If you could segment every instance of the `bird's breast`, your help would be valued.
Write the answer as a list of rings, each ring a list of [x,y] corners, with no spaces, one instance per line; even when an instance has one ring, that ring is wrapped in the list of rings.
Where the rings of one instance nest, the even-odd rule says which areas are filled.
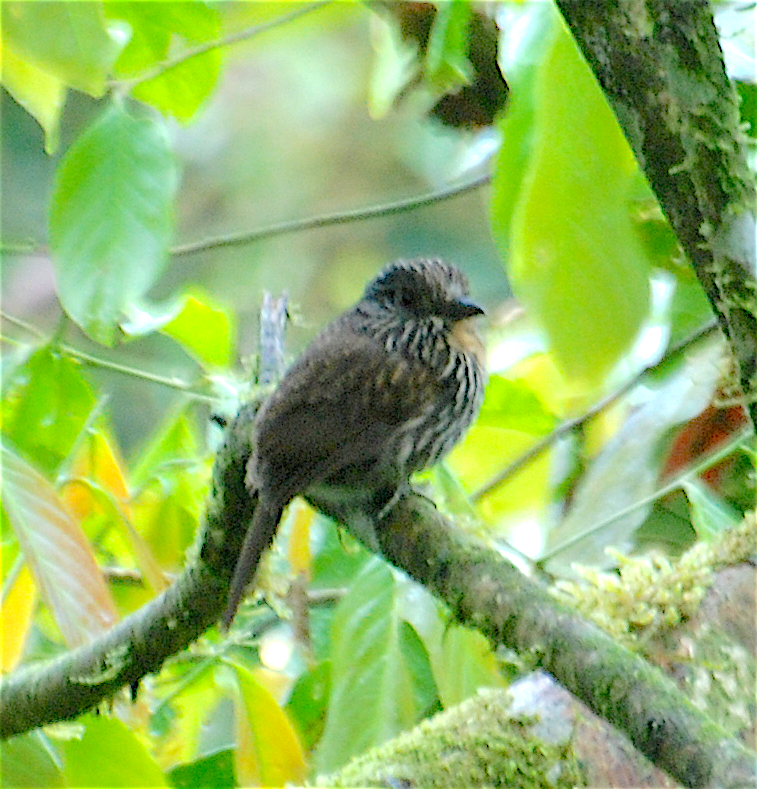
[[[448,336],[448,341],[451,347],[465,354],[472,356],[482,370],[485,370],[485,350],[480,336],[474,322],[476,318],[469,318],[458,322],[451,329]]]

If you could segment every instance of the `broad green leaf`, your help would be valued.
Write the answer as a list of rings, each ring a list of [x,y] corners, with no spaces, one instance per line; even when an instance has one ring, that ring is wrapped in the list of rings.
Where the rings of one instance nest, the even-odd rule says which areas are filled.
[[[117,338],[117,325],[133,303],[142,297],[162,270],[172,229],[172,199],[176,183],[176,171],[164,123],[154,115],[138,117],[130,113],[116,100],[70,149],[59,166],[50,214],[51,247],[56,266],[58,292],[62,305],[71,318],[95,339],[104,344],[113,345]]]
[[[36,350],[24,363],[14,369],[10,380],[6,382],[2,406],[4,433],[24,455],[48,475],[54,475],[71,450],[95,407],[95,397],[81,374],[81,364],[48,345]]]
[[[240,665],[234,665],[236,679],[239,689],[239,695],[235,702],[235,719],[237,735],[237,747],[235,753],[235,771],[238,784],[244,786],[282,786],[288,783],[300,784],[307,774],[305,756],[296,733],[284,712],[267,689],[263,687],[247,669]]]
[[[2,18],[3,36],[17,56],[65,84],[95,96],[103,95],[107,75],[120,50],[120,44],[107,28],[101,2],[4,2],[2,6]]]
[[[510,88],[507,109],[501,116],[498,124],[502,137],[502,144],[496,159],[491,191],[490,218],[494,240],[504,260],[508,261],[512,236],[512,216],[519,199],[534,146],[534,127],[537,101],[536,84],[540,66],[553,38],[558,19],[547,3],[525,3],[519,11],[520,15],[517,20],[519,35],[503,37],[497,57]]]
[[[596,387],[631,345],[649,308],[648,264],[632,225],[626,200],[636,169],[631,151],[601,91],[563,23],[556,26],[544,57],[537,68],[533,90],[533,125],[528,162],[511,217],[496,214],[506,201],[493,204],[492,224],[495,238],[503,251],[510,250],[509,271],[514,291],[544,330],[559,366],[577,387]],[[501,164],[508,157],[507,141],[498,159]],[[506,177],[498,170],[497,179]]]
[[[3,508],[16,534],[42,594],[53,614],[60,630],[70,647],[86,643],[106,630],[116,621],[115,607],[83,532],[50,483],[31,466],[7,446],[0,447],[3,470],[2,485]]]
[[[720,533],[736,526],[742,521],[742,515],[724,499],[705,483],[698,479],[693,478],[684,482],[682,487],[690,503],[691,515],[691,522],[700,540],[707,540]]]
[[[59,138],[59,124],[61,112],[66,98],[66,86],[59,78],[33,65],[16,54],[7,40],[3,42],[2,84],[19,104],[35,118],[45,133],[45,151],[50,155],[57,149]]]
[[[0,757],[2,765],[2,786],[17,789],[33,789],[63,787],[68,785],[52,755],[50,746],[41,731],[38,730],[0,742]]]
[[[312,584],[314,588],[332,588],[348,585],[365,564],[370,560],[371,554],[348,535],[343,534],[338,527],[327,526],[323,530],[323,535],[318,552],[313,559],[311,571],[312,575]]]
[[[324,733],[317,749],[316,764],[318,772],[326,773],[336,769],[351,757],[413,726],[437,700],[428,656],[417,633],[405,620],[402,609],[403,591],[395,582],[391,570],[380,560],[372,559],[355,579],[337,608],[333,621],[331,691]]]
[[[90,715],[82,719],[85,724],[83,736],[79,739],[75,738],[59,743],[59,749],[64,759],[64,773],[68,786],[85,787],[162,787],[167,785],[162,772],[138,737],[117,719],[102,714],[98,716]]]
[[[423,587],[403,576],[394,576],[398,595],[402,595],[400,604],[404,616],[422,641],[429,658],[435,684],[442,706],[448,708],[475,694],[482,687],[502,687],[504,683],[489,642],[478,632],[451,622],[449,611]]]
[[[430,31],[426,55],[425,78],[428,83],[441,92],[447,91],[462,84],[468,84],[473,74],[473,69],[468,57],[468,30],[470,18],[470,6],[468,0],[446,0],[437,6],[437,11]]]
[[[106,15],[124,21],[131,27],[132,35],[115,66],[116,73],[127,78],[147,72],[176,53],[175,41],[180,40],[186,45],[193,45],[217,39],[220,31],[220,17],[216,10],[201,2],[148,3],[140,2],[110,2],[105,5]],[[220,64],[220,50],[213,49],[165,71],[153,79],[137,84],[132,91],[135,97],[182,120],[188,120],[213,89],[217,81]]]

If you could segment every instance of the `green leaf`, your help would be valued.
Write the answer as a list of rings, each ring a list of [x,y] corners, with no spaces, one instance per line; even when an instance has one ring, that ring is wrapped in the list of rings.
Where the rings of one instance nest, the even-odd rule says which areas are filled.
[[[17,56],[65,84],[95,96],[103,95],[107,75],[120,50],[120,44],[107,28],[101,3],[95,2],[78,3],[74,2],[11,2],[2,4],[2,18],[3,36]]]
[[[216,789],[232,789],[238,785],[234,777],[233,760],[233,753],[231,749],[225,749],[215,753],[175,767],[169,773],[170,784],[177,789],[195,789],[199,787],[212,787]]]
[[[197,293],[184,296],[182,309],[175,318],[165,325],[162,330],[164,334],[172,337],[181,343],[194,358],[207,367],[227,367],[232,359],[234,331],[231,314],[204,294]]]
[[[7,40],[3,44],[2,84],[18,103],[31,115],[35,118],[45,133],[45,151],[49,154],[55,153],[59,140],[59,124],[61,112],[66,98],[66,88],[62,80],[38,68],[22,58],[18,57]]]
[[[699,539],[704,540],[710,539],[717,534],[737,526],[742,521],[742,515],[724,499],[711,488],[699,479],[689,479],[681,485],[690,503],[691,521]]]
[[[483,687],[505,687],[495,656],[487,639],[478,631],[452,624],[445,632],[442,638],[440,654],[433,662],[435,675],[440,697],[445,708],[449,708],[474,695]]]
[[[626,197],[636,171],[633,155],[601,91],[563,23],[559,24],[536,74],[532,137],[526,170],[511,217],[496,215],[503,203],[493,205],[492,223],[495,237],[502,251],[510,250],[509,272],[514,292],[545,331],[559,367],[578,387],[593,387],[599,384],[633,342],[649,307],[649,265],[631,223]],[[507,140],[500,154],[500,164],[508,155]],[[506,177],[498,170],[497,179]]]
[[[115,344],[117,324],[133,303],[145,294],[163,268],[172,229],[172,199],[177,181],[175,166],[164,124],[156,116],[136,117],[128,113],[120,102],[114,102],[69,150],[59,166],[50,214],[51,246],[56,266],[58,292],[62,305],[71,318],[91,336],[103,344]]]
[[[351,757],[413,726],[437,700],[428,656],[417,633],[406,621],[401,606],[404,596],[390,569],[378,559],[373,559],[354,580],[346,595],[338,605],[333,621],[331,691],[324,733],[317,750],[316,767],[319,772],[330,772],[346,762]]]
[[[492,375],[488,381],[483,405],[476,423],[479,426],[489,426],[504,429],[510,429],[540,435],[554,428],[556,421],[554,417],[546,408],[532,388],[523,381],[506,379],[497,375]]]
[[[84,718],[85,728],[82,738],[61,742],[59,747],[65,762],[64,772],[69,786],[84,787],[162,787],[167,785],[162,772],[143,744],[121,721],[102,714],[98,716],[91,715]]]
[[[2,762],[2,786],[17,789],[38,789],[42,787],[49,789],[66,786],[62,773],[52,757],[50,747],[41,731],[38,730],[0,742],[0,758]]]
[[[426,54],[425,79],[433,87],[442,93],[461,85],[469,83],[473,75],[473,68],[468,58],[468,31],[471,11],[468,0],[447,0],[437,5],[437,11],[430,32]]]
[[[330,660],[322,660],[296,680],[286,706],[286,710],[296,724],[306,749],[311,749],[322,735],[327,702],[329,697],[331,664]]]
[[[146,3],[134,2],[108,2],[105,7],[107,16],[128,22],[132,30],[132,36],[117,62],[115,68],[116,73],[125,77],[135,76],[147,71],[168,58],[169,52],[176,55],[174,41],[192,44],[215,40],[220,33],[220,17],[216,10],[201,2]],[[212,49],[205,53],[187,60],[153,79],[137,84],[132,91],[136,98],[182,120],[188,120],[216,85],[220,66],[220,50]]]
[[[36,350],[23,364],[18,366],[5,384],[2,411],[4,434],[31,460],[48,475],[52,476],[57,472],[62,461],[67,457],[95,407],[95,398],[89,386],[82,376],[79,363],[48,346]]]
[[[418,45],[412,41],[405,41],[395,23],[385,19],[379,14],[374,14],[371,20],[371,36],[374,56],[369,80],[367,102],[371,117],[375,119],[383,118],[419,73],[420,67],[418,60]]]
[[[231,313],[208,295],[198,289],[193,289],[166,305],[151,306],[133,305],[127,321],[122,322],[121,327],[126,334],[132,337],[144,335],[159,331],[179,342],[192,357],[207,368],[228,367],[232,359],[234,335],[234,322]]]
[[[506,113],[501,114],[498,125],[503,140],[496,160],[491,190],[490,218],[494,240],[504,260],[508,260],[512,235],[512,215],[519,198],[532,154],[537,96],[536,85],[539,68],[554,37],[557,20],[553,10],[546,3],[529,3],[522,6],[518,20],[520,35],[512,40],[506,37],[498,55],[510,89]]]
[[[100,635],[115,623],[117,617],[112,599],[81,528],[49,482],[9,447],[2,443],[0,450],[3,468],[2,485],[2,498],[4,511],[16,534],[42,594],[69,646],[79,646]]]
[[[209,470],[200,453],[200,441],[191,411],[187,408],[171,414],[140,454],[138,462],[132,473],[132,482],[140,489],[133,503],[133,511],[141,533],[150,546],[155,556],[162,566],[178,567],[182,562],[185,550],[191,543],[204,500]]]

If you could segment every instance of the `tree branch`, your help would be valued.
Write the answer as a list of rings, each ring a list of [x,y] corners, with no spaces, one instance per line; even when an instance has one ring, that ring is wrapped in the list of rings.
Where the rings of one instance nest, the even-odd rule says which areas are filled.
[[[376,512],[319,502],[326,513],[348,524],[356,535],[378,525],[377,538],[386,557],[445,601],[460,622],[479,629],[492,640],[519,651],[535,654],[541,666],[598,714],[628,734],[633,743],[653,761],[688,786],[749,786],[756,757],[697,709],[661,673],[569,609],[556,602],[542,586],[527,578],[496,552],[465,537],[423,497],[411,495],[402,499],[383,521]],[[197,557],[167,591],[92,644],[65,654],[51,663],[24,668],[5,678],[0,686],[0,736],[8,737],[48,723],[76,717],[128,684],[134,687],[145,674],[158,670],[165,659],[182,650],[217,620],[224,605],[230,576],[256,502],[249,495],[243,481],[252,443],[251,426],[255,408],[248,405],[228,428],[226,442],[217,456],[212,489]]]

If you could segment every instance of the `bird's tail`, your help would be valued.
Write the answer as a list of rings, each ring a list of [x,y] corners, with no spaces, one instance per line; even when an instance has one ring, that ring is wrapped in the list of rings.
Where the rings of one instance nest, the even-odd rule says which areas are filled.
[[[230,586],[225,609],[221,620],[223,629],[227,631],[232,622],[241,599],[259,564],[261,554],[271,545],[283,508],[279,505],[272,505],[260,497],[241,549]]]

